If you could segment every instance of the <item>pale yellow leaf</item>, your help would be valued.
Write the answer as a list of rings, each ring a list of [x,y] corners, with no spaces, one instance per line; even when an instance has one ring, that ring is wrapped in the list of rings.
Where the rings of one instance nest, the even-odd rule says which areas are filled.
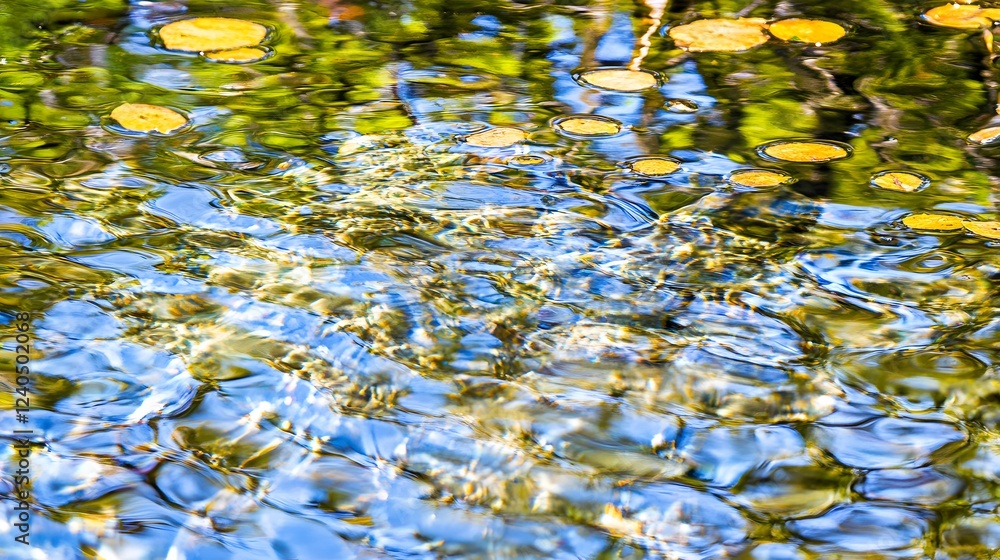
[[[618,69],[598,69],[586,71],[580,74],[579,81],[585,85],[608,90],[624,92],[635,92],[657,87],[659,83],[657,76],[650,72],[629,70],[624,68]]]
[[[255,46],[261,43],[267,35],[267,29],[260,24],[233,18],[206,17],[181,20],[167,24],[159,30],[159,36],[166,48],[172,50],[195,52],[221,51]]]
[[[794,178],[787,173],[780,171],[764,169],[745,169],[735,171],[729,176],[728,181],[732,184],[739,186],[758,188],[772,187],[791,182]]]
[[[465,141],[469,146],[496,148],[508,147],[523,141],[527,138],[527,133],[520,129],[509,127],[497,127],[478,132],[465,137]]]
[[[205,53],[205,58],[211,61],[229,63],[247,63],[259,61],[267,57],[267,51],[258,47],[245,47],[234,49],[210,52]]]
[[[930,181],[927,177],[911,172],[897,171],[886,171],[874,175],[871,179],[871,184],[876,187],[888,190],[903,192],[915,192],[921,190],[929,185]]]
[[[628,163],[628,167],[635,173],[648,176],[662,176],[672,173],[680,168],[680,163],[676,160],[668,158],[658,157],[646,157],[633,160]]]
[[[125,103],[114,109],[110,116],[124,128],[135,132],[153,132],[168,133],[183,127],[188,121],[185,117],[172,109],[154,105]]]
[[[769,37],[765,32],[767,25],[766,20],[758,18],[742,18],[738,19],[705,19],[674,27],[669,30],[668,34],[678,47],[693,52],[735,52],[744,51],[763,44],[768,41]]]
[[[963,220],[955,216],[934,214],[921,213],[910,215],[902,219],[903,224],[910,228],[923,230],[946,231],[961,229],[963,226]]]
[[[972,133],[966,138],[969,142],[981,145],[986,145],[995,143],[1000,140],[1000,126],[995,126],[982,129]]]
[[[576,116],[558,119],[552,123],[556,130],[571,135],[585,137],[592,137],[609,136],[614,135],[620,132],[622,128],[621,124],[614,120],[606,117]]]
[[[1000,240],[1000,221],[984,221],[980,222],[970,221],[963,221],[962,224],[965,228],[965,229],[978,236],[987,238]]]
[[[850,147],[845,145],[826,141],[780,141],[763,145],[757,149],[764,156],[777,160],[802,163],[821,163],[844,158],[850,155]]]

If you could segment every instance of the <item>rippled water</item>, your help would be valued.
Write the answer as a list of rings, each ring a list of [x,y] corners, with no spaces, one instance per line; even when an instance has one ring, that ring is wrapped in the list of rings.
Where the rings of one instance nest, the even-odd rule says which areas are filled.
[[[14,429],[33,428],[31,547],[15,542],[14,447],[5,452],[0,551],[4,558],[201,559],[478,558],[889,558],[996,559],[1000,545],[1000,242],[966,233],[914,231],[900,222],[914,212],[937,212],[974,220],[997,220],[999,148],[966,143],[967,134],[995,123],[998,74],[985,32],[933,28],[918,16],[936,3],[878,0],[641,3],[579,0],[239,1],[6,0],[0,6],[0,306],[5,322],[0,427],[10,445]],[[663,30],[702,17],[776,18],[803,16],[840,21],[849,36],[822,47],[775,41],[743,53],[685,53]],[[223,64],[158,47],[154,30],[184,17],[222,15],[269,25],[270,58],[253,64]],[[191,126],[173,135],[126,134],[107,118],[121,102],[158,103],[186,114]],[[773,163],[756,151],[765,142],[792,138],[840,141],[854,150],[850,158],[823,164]],[[14,417],[15,313],[31,313],[31,421],[20,425]],[[573,79],[581,69],[630,66],[659,72],[660,86],[637,94],[594,89]],[[570,115],[610,116],[625,126],[616,136],[587,140],[556,133],[551,121]],[[770,189],[736,188],[725,181],[730,171],[752,166],[786,171],[798,181]],[[913,171],[931,179],[925,191],[906,193],[872,188],[871,175],[888,170]],[[526,130],[527,141],[508,148],[475,147],[462,138],[491,125]],[[682,167],[663,177],[638,176],[627,163],[648,154],[670,156]]]

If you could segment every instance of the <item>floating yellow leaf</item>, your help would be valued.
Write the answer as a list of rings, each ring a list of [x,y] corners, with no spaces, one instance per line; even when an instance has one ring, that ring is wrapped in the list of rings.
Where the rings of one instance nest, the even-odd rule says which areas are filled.
[[[741,18],[739,19],[710,19],[698,20],[691,23],[674,27],[669,30],[668,34],[678,47],[694,52],[733,52],[744,51],[765,43],[769,37],[764,31],[767,26],[766,20],[758,18]]]
[[[985,221],[981,222],[967,221],[963,221],[962,224],[968,231],[978,236],[1000,240],[1000,221]]]
[[[520,129],[509,127],[497,127],[478,132],[465,137],[465,141],[468,145],[478,147],[497,148],[508,147],[523,141],[527,138],[527,133]]]
[[[728,182],[734,185],[747,187],[758,188],[773,187],[791,182],[793,178],[790,174],[780,171],[764,169],[744,169],[735,171],[728,177]]]
[[[915,229],[943,231],[947,231],[961,229],[963,225],[963,220],[955,216],[922,213],[908,216],[902,219],[903,224],[910,228]]]
[[[552,123],[556,130],[572,136],[585,137],[594,137],[611,136],[620,132],[622,128],[622,124],[613,119],[607,117],[593,116],[571,116],[557,119]]]
[[[1000,140],[1000,126],[995,127],[990,127],[979,130],[970,134],[967,138],[969,142],[981,145],[986,145],[995,143]]]
[[[776,160],[804,163],[821,163],[844,158],[849,156],[852,150],[848,145],[827,141],[778,141],[762,145],[758,149],[758,153],[765,157]]]
[[[267,57],[268,52],[260,47],[245,47],[241,48],[220,51],[208,52],[204,55],[206,59],[217,62],[232,63],[247,63],[259,61]]]
[[[769,30],[772,35],[783,41],[813,43],[817,44],[830,43],[838,40],[846,34],[846,30],[842,26],[829,21],[798,18],[793,18],[778,21],[770,25]]]
[[[186,118],[172,109],[154,105],[125,103],[114,109],[110,116],[123,127],[129,130],[139,132],[153,132],[168,133],[183,127],[187,122]]]
[[[933,8],[924,13],[922,17],[927,22],[938,26],[956,29],[976,30],[991,26],[993,22],[1000,18],[1000,9],[983,8],[974,4],[964,4],[951,3]]]
[[[160,29],[159,34],[166,48],[172,50],[195,52],[222,51],[256,46],[264,40],[267,30],[263,25],[239,19],[214,17],[206,17],[182,20],[170,23]]]
[[[634,92],[657,87],[659,83],[657,76],[651,72],[643,71],[636,71],[623,68],[616,68],[612,69],[598,69],[586,71],[580,74],[578,81],[585,85],[608,90],[624,92]]]
[[[647,176],[662,176],[675,172],[680,166],[680,162],[671,158],[657,157],[645,157],[632,160],[626,165],[635,173]]]
[[[926,177],[912,172],[894,171],[885,171],[874,175],[871,179],[871,184],[879,188],[902,192],[915,192],[927,187],[931,181]]]
[[[545,163],[545,158],[535,155],[521,155],[512,157],[508,161],[509,164],[520,165],[539,165]]]

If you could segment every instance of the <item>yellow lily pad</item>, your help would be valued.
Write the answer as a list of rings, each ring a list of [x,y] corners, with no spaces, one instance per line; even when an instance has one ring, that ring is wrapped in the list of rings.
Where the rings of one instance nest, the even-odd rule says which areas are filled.
[[[187,119],[179,113],[169,108],[154,105],[125,103],[114,109],[110,116],[124,128],[133,131],[146,133],[155,131],[165,134],[176,130],[187,124]]]
[[[758,146],[758,152],[761,156],[774,160],[801,163],[823,163],[848,157],[852,151],[849,145],[828,141],[777,141]]]
[[[166,48],[172,50],[195,52],[222,51],[255,46],[261,43],[267,35],[267,29],[259,24],[239,19],[215,17],[202,17],[182,20],[170,23],[160,29],[159,36]]]
[[[791,42],[799,42],[819,44],[835,42],[845,36],[846,30],[841,26],[830,21],[798,18],[791,18],[772,23],[768,29],[773,36],[781,40]]]
[[[534,155],[518,155],[507,160],[508,164],[519,165],[539,165],[545,163],[546,159],[540,156]]]
[[[985,28],[990,26],[1000,18],[1000,9],[986,8],[973,4],[964,4],[951,3],[933,8],[924,13],[922,17],[926,21],[934,25],[955,29],[974,30]]]
[[[582,85],[595,87],[601,89],[623,92],[635,92],[657,87],[659,83],[658,76],[651,72],[630,70],[625,68],[613,68],[609,69],[597,69],[586,71],[580,74],[578,80]]]
[[[766,20],[759,18],[740,18],[738,19],[705,19],[674,27],[669,30],[668,34],[678,47],[693,52],[734,52],[745,51],[768,42],[769,37],[764,31],[767,27]]]
[[[980,222],[972,221],[963,221],[962,224],[968,231],[978,236],[993,239],[1000,240],[1000,221],[984,221]]]
[[[755,188],[761,188],[774,187],[791,182],[795,179],[786,172],[774,170],[753,168],[737,170],[729,175],[728,182],[734,185],[739,186]]]
[[[969,142],[981,145],[986,145],[993,144],[1000,141],[1000,126],[995,127],[990,127],[979,130],[970,134],[967,138]]]
[[[601,137],[612,136],[619,133],[622,129],[621,123],[611,118],[598,116],[571,116],[569,117],[564,117],[554,120],[552,124],[556,130],[572,137]]]
[[[871,179],[871,184],[876,187],[888,190],[903,192],[915,192],[923,189],[930,185],[930,179],[922,175],[910,172],[898,171],[885,171],[875,174]]]
[[[226,63],[247,63],[256,62],[262,60],[268,56],[268,51],[259,47],[243,47],[243,48],[224,50],[204,53],[205,58],[210,61]]]
[[[961,229],[963,226],[963,220],[955,216],[934,214],[921,213],[911,215],[903,218],[902,223],[908,227],[913,229],[943,231],[949,231]]]
[[[468,145],[477,147],[496,148],[500,148],[512,146],[525,140],[528,136],[526,132],[520,129],[509,127],[497,127],[477,132],[468,136],[464,140]]]
[[[648,157],[638,158],[627,162],[628,168],[635,173],[646,176],[663,176],[672,173],[680,168],[680,162],[672,158],[658,157]]]

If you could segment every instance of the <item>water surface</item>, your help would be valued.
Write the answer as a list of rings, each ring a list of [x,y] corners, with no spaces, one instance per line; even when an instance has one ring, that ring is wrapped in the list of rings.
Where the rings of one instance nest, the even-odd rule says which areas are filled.
[[[918,17],[933,4],[896,0],[659,2],[474,0],[94,2],[7,0],[0,8],[0,306],[10,333],[17,313],[32,313],[33,547],[14,542],[14,501],[2,501],[4,558],[184,559],[499,558],[992,559],[1000,545],[1000,242],[967,233],[913,230],[900,221],[917,211],[996,221],[999,148],[969,144],[966,135],[995,123],[998,73],[984,32],[935,28]],[[688,53],[676,47],[665,30],[696,18],[801,16],[839,21],[850,33],[831,45],[769,42],[744,53]],[[224,64],[158,46],[156,28],[185,17],[223,15],[266,24],[269,58],[252,64]],[[127,133],[107,117],[123,101],[164,105],[185,114],[191,125],[171,135]],[[765,142],[815,138],[847,144],[852,156],[823,164],[768,162],[756,149]],[[630,94],[579,83],[581,69],[633,67],[659,73],[659,86]],[[556,132],[552,120],[572,115],[611,117],[623,125],[613,136],[586,139]],[[9,444],[14,430],[14,340],[4,342],[0,427]],[[797,180],[771,189],[734,187],[725,180],[733,170],[757,167],[785,171]],[[872,187],[872,175],[892,169],[926,176],[928,188],[907,194]],[[501,125],[524,130],[528,139],[508,148],[478,147],[463,138]],[[665,176],[637,175],[629,163],[653,154],[673,158],[681,168]],[[8,444],[0,488],[11,493],[14,451]]]

